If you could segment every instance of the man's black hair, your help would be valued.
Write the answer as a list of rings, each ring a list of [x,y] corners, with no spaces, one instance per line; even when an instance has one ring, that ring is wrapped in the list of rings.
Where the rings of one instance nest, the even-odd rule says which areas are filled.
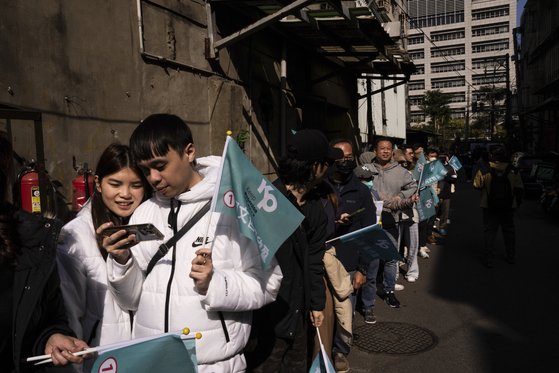
[[[413,146],[414,153],[417,149],[421,148],[425,149],[425,146],[423,144],[419,143],[415,143]]]
[[[413,146],[409,144],[405,143],[399,146],[399,148],[404,150],[406,149],[410,149],[415,150]]]
[[[377,139],[376,138],[374,149],[377,149],[380,142],[381,142],[385,141],[390,143],[391,144],[393,149],[394,149],[394,143],[391,138],[385,137],[381,137]]]
[[[150,159],[159,156],[165,156],[171,149],[182,155],[187,145],[193,143],[193,139],[191,131],[187,124],[178,116],[169,114],[153,114],[144,119],[134,131],[130,139],[130,149],[136,162]]]
[[[428,155],[431,153],[436,153],[437,155],[438,156],[440,152],[439,153],[438,149],[434,148],[429,148],[425,154]]]
[[[315,181],[314,166],[317,161],[299,160],[288,157],[283,157],[278,160],[278,176],[283,183],[287,185],[292,185],[298,189],[306,189]]]

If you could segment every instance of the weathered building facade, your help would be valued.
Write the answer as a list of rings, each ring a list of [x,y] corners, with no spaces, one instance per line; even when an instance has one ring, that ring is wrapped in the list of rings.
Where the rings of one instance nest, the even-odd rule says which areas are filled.
[[[368,8],[356,7],[353,1],[273,1],[245,2],[186,0],[70,1],[47,0],[39,2],[23,1],[5,3],[0,18],[0,129],[9,132],[17,152],[28,159],[37,157],[33,122],[2,113],[23,111],[41,114],[45,168],[52,177],[61,181],[64,195],[70,199],[70,181],[75,175],[72,158],[93,168],[102,150],[110,143],[116,141],[127,143],[131,133],[141,119],[152,113],[165,112],[179,115],[191,126],[199,155],[221,154],[226,131],[231,130],[241,141],[248,156],[264,174],[274,174],[275,157],[281,155],[286,138],[291,131],[307,127],[321,128],[329,137],[358,137],[356,75],[362,71],[372,72],[387,64],[393,72],[402,66],[391,56],[392,41]]]

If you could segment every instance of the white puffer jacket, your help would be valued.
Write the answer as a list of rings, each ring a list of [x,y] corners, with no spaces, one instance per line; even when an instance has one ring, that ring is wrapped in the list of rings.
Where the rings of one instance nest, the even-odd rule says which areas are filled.
[[[280,268],[274,260],[267,272],[262,269],[259,253],[255,243],[240,234],[237,219],[232,216],[209,212],[196,223],[176,244],[176,261],[169,302],[169,331],[178,331],[186,327],[195,332],[202,332],[203,337],[196,341],[197,358],[200,372],[241,372],[247,368],[242,352],[250,333],[252,311],[274,300],[279,289],[282,277]],[[161,243],[171,239],[173,233],[167,222],[170,209],[169,199],[157,196],[142,204],[133,214],[130,224],[153,223],[165,236],[164,241],[154,241],[142,242],[132,248],[132,258],[124,265],[120,265],[109,256],[108,264],[109,284],[120,304],[125,308],[137,311],[135,316],[133,337],[137,338],[162,333],[164,325],[167,284],[171,273],[173,248],[157,263],[148,277],[144,279],[145,269]],[[182,203],[178,216],[179,229],[212,198],[217,180],[220,158],[212,156],[198,159],[198,171],[205,177],[190,190],[177,197]],[[206,296],[201,296],[195,289],[194,282],[189,276],[195,253],[200,247],[212,247],[213,275]],[[228,343],[217,311],[223,311],[226,329],[230,339]],[[207,245],[199,245],[205,234],[211,216]]]
[[[129,312],[120,308],[112,294],[107,288],[107,268],[106,263],[100,252],[96,241],[91,212],[91,204],[88,202],[73,220],[66,224],[62,229],[59,240],[57,256],[58,270],[61,282],[61,287],[71,328],[76,332],[78,338],[88,341],[91,347],[131,339],[131,324]],[[93,361],[89,361],[83,364],[89,365]]]

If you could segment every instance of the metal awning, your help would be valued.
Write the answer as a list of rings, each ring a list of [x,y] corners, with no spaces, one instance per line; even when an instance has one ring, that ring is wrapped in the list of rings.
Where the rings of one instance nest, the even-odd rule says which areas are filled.
[[[375,73],[385,75],[403,74],[408,78],[416,69],[406,51],[400,48],[385,30],[370,8],[365,6],[356,6],[354,1],[324,0],[299,0],[295,1],[269,0],[247,1],[231,0],[207,0],[209,32],[207,58],[213,58],[222,49],[248,36],[262,28],[272,24],[286,35],[297,40],[302,45],[345,68],[351,69],[357,73]],[[219,11],[225,6],[233,7],[236,11],[253,18],[253,23],[230,35],[219,39],[213,31],[214,12]]]

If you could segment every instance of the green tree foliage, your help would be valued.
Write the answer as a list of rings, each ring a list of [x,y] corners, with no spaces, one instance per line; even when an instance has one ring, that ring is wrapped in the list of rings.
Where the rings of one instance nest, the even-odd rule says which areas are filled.
[[[447,124],[450,118],[450,109],[449,105],[450,101],[450,97],[441,91],[439,89],[425,92],[423,104],[420,106],[426,116],[430,117],[430,121],[435,132],[439,135],[441,126]]]

